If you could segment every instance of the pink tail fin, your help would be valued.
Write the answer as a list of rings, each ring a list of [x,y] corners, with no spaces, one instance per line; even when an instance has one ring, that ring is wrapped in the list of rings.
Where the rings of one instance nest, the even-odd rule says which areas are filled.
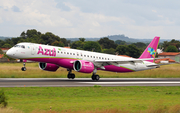
[[[145,50],[139,58],[139,59],[148,58],[155,58],[156,53],[159,42],[160,37],[157,36],[155,37],[154,38]],[[150,62],[154,62],[154,60],[147,60]]]

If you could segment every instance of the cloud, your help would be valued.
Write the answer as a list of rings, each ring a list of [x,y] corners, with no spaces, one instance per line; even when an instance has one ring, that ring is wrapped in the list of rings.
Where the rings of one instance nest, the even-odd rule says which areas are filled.
[[[3,21],[1,17],[0,16],[0,25]]]
[[[56,6],[56,7],[61,9],[63,11],[70,11],[71,9],[67,6],[66,5],[64,2],[60,1],[59,1]]]
[[[164,38],[168,38],[173,35],[178,38],[180,34],[179,32],[175,32],[180,26],[180,11],[179,13],[180,7],[178,7],[179,1],[175,1],[161,0],[156,1],[154,0],[150,1],[138,0],[134,1],[130,0],[90,0],[92,1],[84,0],[30,0],[26,1],[22,0],[0,0],[0,29],[2,33],[1,35],[8,36],[6,35],[14,36],[18,36],[23,31],[32,28],[42,32],[46,32],[50,31],[62,37],[100,37],[110,35],[121,34],[125,34],[126,36],[140,38],[152,38],[155,34],[164,36]],[[10,28],[11,32],[5,32],[10,30]]]
[[[11,9],[15,12],[20,12],[20,10],[17,6],[13,6]]]

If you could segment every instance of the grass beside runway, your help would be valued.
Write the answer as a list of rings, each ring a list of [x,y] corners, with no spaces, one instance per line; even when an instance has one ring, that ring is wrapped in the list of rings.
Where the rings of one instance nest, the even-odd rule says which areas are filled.
[[[71,112],[82,112],[87,111],[87,113],[94,113],[92,112],[101,113],[113,113],[122,112],[126,113],[130,112],[155,113],[153,112],[161,113],[165,112],[170,113],[180,109],[180,87],[137,87],[132,87],[65,87],[43,87],[41,88],[37,87],[33,87],[25,88],[27,87],[19,88],[0,88],[0,89],[4,89],[6,95],[8,96],[9,100],[8,111],[12,106],[13,111],[29,113],[43,111],[42,113],[45,113],[49,111],[50,106],[52,106],[53,113],[59,112],[59,111],[71,113]],[[50,72],[44,71],[39,69],[38,63],[27,63],[27,71],[23,72],[21,71],[22,63],[0,63],[0,78],[61,78],[65,78],[68,72],[64,68],[60,68],[55,72]],[[169,65],[161,66],[161,68],[156,69],[137,72],[129,73],[120,73],[101,71],[96,72],[103,78],[180,78],[180,64]],[[90,78],[91,74],[78,73],[73,71],[76,75],[77,78]],[[0,112],[2,111],[0,108]]]
[[[0,63],[0,78],[66,78],[68,73],[66,69],[60,67],[56,72],[51,72],[40,70],[38,66],[38,63],[26,63],[27,71],[23,72],[22,70],[21,72],[22,63]],[[98,74],[99,74],[101,78],[180,78],[180,64],[174,64],[170,65],[165,65],[160,67],[160,68],[149,70],[141,71],[137,72],[125,73],[118,73],[114,72],[102,71],[98,70],[97,73]],[[92,74],[89,74],[81,73],[73,71],[73,73],[75,73],[77,78],[90,78]]]
[[[86,111],[86,113],[116,113],[122,112],[125,113],[133,112],[138,113],[163,113],[165,112],[170,113],[175,112],[180,110],[180,87],[140,87],[136,86],[126,87],[101,87],[95,86],[93,87],[25,87],[17,88],[19,87],[11,88],[0,88],[4,90],[5,94],[8,98],[8,109],[12,108],[13,109],[8,111],[13,111],[28,113],[36,113],[40,112],[45,113],[52,113],[52,112],[48,112],[51,106],[53,113],[64,112],[69,113],[75,112],[77,113],[81,112],[82,113]],[[5,113],[11,113],[7,112]]]

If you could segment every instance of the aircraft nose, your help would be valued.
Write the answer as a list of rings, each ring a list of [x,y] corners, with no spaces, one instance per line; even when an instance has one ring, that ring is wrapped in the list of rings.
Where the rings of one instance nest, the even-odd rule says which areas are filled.
[[[9,49],[6,53],[7,56],[12,57],[13,56],[13,52],[12,49]]]

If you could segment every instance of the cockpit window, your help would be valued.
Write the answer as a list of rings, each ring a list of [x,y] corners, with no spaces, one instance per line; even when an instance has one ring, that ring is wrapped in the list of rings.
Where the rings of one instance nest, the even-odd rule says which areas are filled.
[[[15,47],[18,48],[16,47],[21,48],[25,48],[25,46],[23,45],[17,45],[13,46]]]
[[[16,45],[13,47],[20,47],[20,45]]]
[[[21,48],[25,48],[24,44],[23,46],[22,44]]]

